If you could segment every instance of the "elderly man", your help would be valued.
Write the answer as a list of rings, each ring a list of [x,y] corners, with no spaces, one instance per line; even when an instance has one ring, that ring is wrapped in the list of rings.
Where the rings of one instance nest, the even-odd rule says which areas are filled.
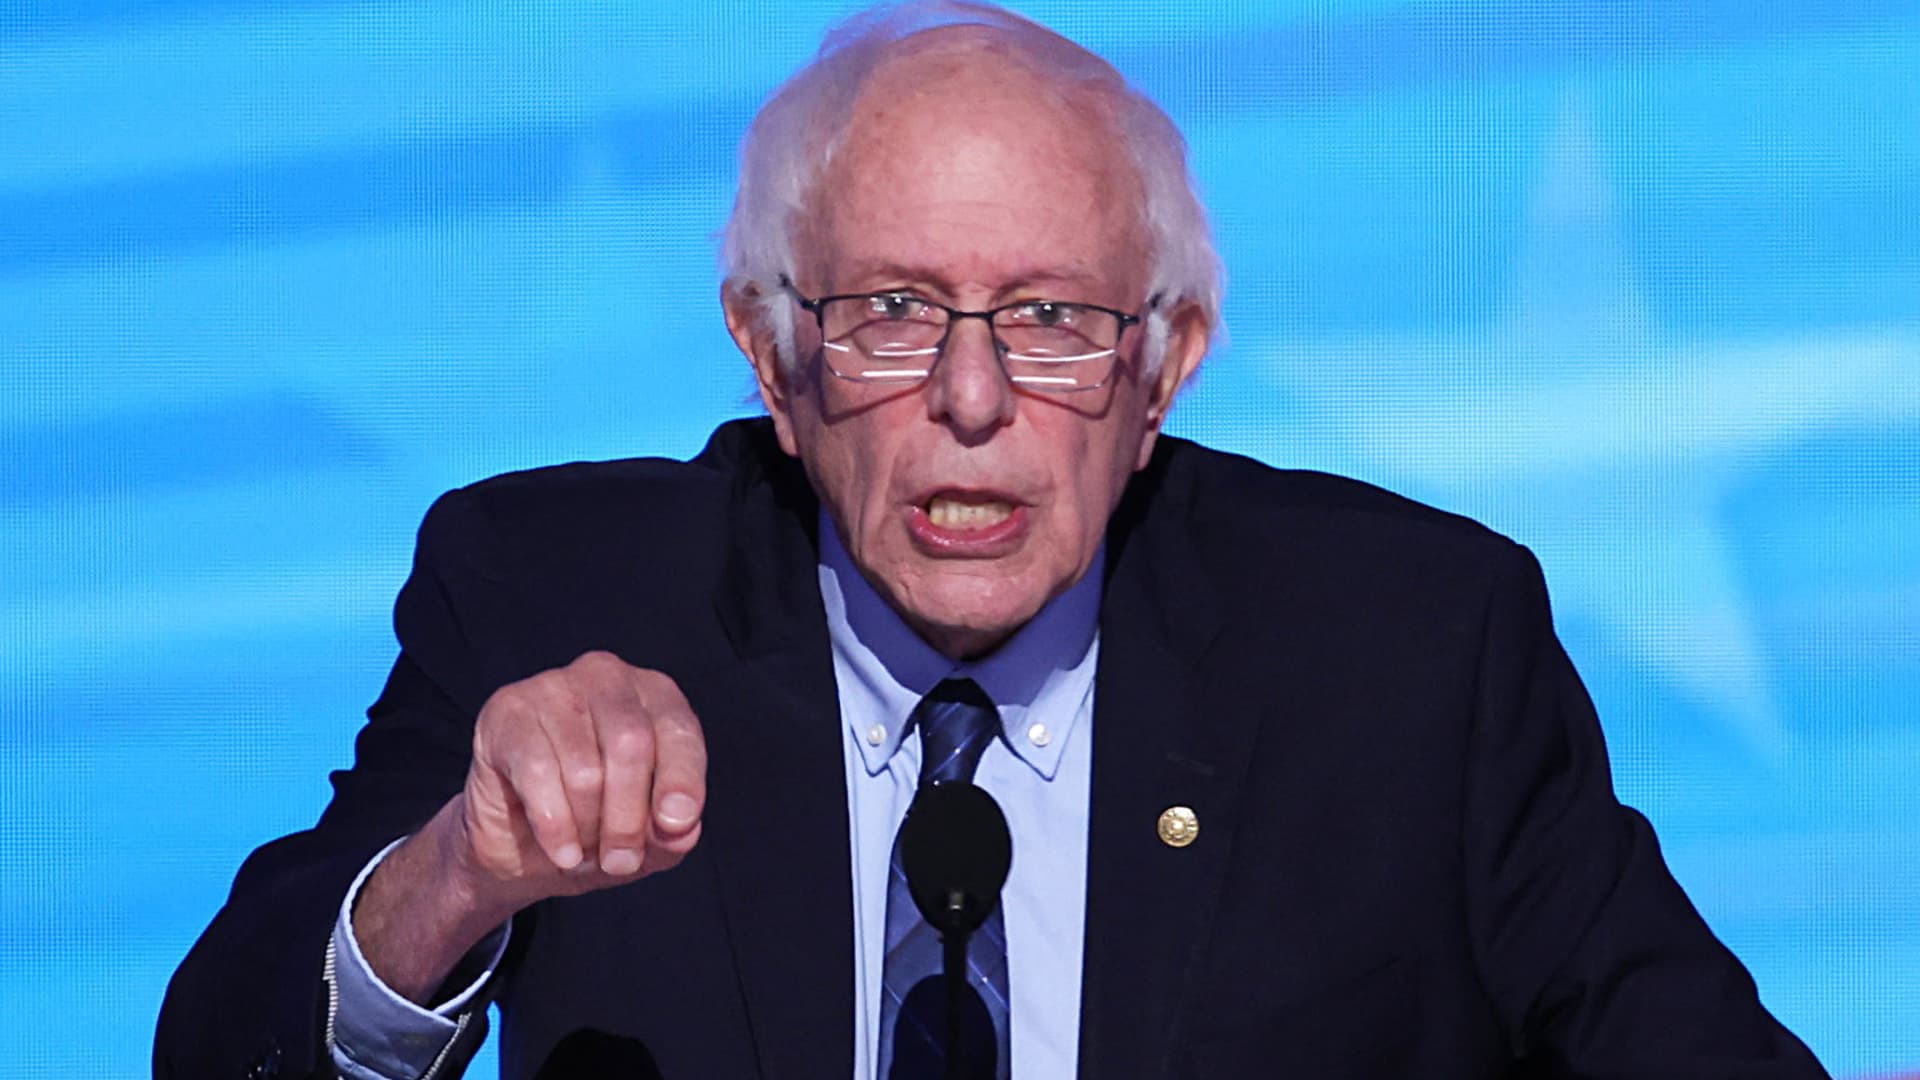
[[[756,373],[769,418],[725,424],[694,462],[628,461],[516,474],[447,495],[428,516],[395,619],[403,651],[320,824],[258,851],[172,985],[156,1048],[157,1073],[198,1077],[305,1073],[329,1061],[351,1077],[453,1076],[478,1041],[488,1000],[501,1002],[503,1072],[524,1078],[580,1028],[622,1036],[642,1076],[935,1076],[951,1053],[981,1076],[1821,1077],[1821,1067],[1762,1008],[1742,967],[1710,934],[1667,874],[1645,821],[1614,802],[1597,722],[1552,633],[1538,569],[1524,550],[1465,521],[1335,477],[1284,473],[1157,435],[1168,407],[1205,352],[1219,310],[1215,261],[1174,126],[1098,58],[997,8],[950,5],[896,9],[851,22],[755,119],[726,246],[725,318]],[[922,784],[974,780],[1004,805],[1016,855],[1002,903],[970,943],[959,1044],[942,1021],[937,946],[899,881],[895,834]]]

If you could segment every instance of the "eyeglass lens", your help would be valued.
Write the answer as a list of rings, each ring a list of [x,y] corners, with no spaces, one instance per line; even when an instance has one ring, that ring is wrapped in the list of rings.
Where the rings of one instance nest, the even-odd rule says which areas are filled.
[[[930,372],[954,320],[948,308],[907,295],[881,294],[831,299],[821,306],[820,319],[835,372],[849,378],[903,382],[924,378]],[[1070,389],[1096,385],[1109,377],[1123,324],[1119,316],[1097,307],[1035,300],[992,311],[992,330],[1011,381],[1041,389]]]

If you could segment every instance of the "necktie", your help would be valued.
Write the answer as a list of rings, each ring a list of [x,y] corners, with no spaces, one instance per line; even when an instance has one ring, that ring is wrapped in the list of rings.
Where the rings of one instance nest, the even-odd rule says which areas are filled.
[[[896,836],[888,889],[878,1074],[884,1080],[946,1080],[948,1019],[939,933],[920,915],[909,892]],[[967,950],[967,996],[961,1004],[960,1045],[971,1078],[1006,1080],[1010,1076],[1008,974],[1002,909],[997,906],[983,925],[971,935]],[[991,699],[972,680],[946,680],[937,686],[920,702],[909,722],[921,730],[922,765],[919,783],[971,782],[983,751],[1000,729],[999,715]]]

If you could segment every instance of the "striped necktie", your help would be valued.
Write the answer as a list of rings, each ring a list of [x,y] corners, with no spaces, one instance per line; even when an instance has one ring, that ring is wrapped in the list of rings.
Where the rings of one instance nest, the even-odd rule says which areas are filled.
[[[947,1080],[948,1019],[939,933],[920,915],[908,888],[896,836],[889,879],[878,1074],[884,1080]],[[1002,908],[997,905],[985,923],[971,935],[967,950],[967,997],[961,1004],[960,1042],[970,1078],[1006,1080],[1010,1074],[1008,969]],[[971,782],[983,751],[1001,729],[998,711],[990,698],[972,680],[946,680],[921,700],[909,722],[921,731],[922,751],[921,783]]]

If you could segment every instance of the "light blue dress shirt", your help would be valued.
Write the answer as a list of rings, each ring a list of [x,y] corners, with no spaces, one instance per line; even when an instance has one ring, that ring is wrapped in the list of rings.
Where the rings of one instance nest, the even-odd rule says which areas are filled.
[[[994,796],[1007,816],[1015,856],[1003,895],[1011,997],[1011,1060],[1015,1077],[1062,1077],[1076,1074],[1084,929],[1087,833],[1092,747],[1092,708],[1104,550],[1080,582],[1050,603],[999,650],[979,661],[956,663],[916,636],[857,571],[829,517],[821,514],[819,584],[828,621],[841,714],[853,877],[855,1027],[854,1077],[871,1080],[877,1067],[887,888],[893,840],[916,789],[921,751],[918,733],[904,733],[905,722],[920,698],[945,678],[974,679],[999,706],[1003,735],[985,750],[975,782]],[[337,997],[331,1016],[330,1052],[343,1074],[356,1080],[414,1080],[427,1071],[453,1036],[458,1012],[492,974],[508,940],[506,927],[475,948],[490,959],[481,978],[435,1010],[423,1009],[385,987],[368,967],[352,934],[350,913],[357,891],[385,851],[363,870],[342,905],[328,951]]]
[[[1011,1060],[1014,1077],[1055,1078],[1076,1075],[1084,930],[1087,836],[1092,750],[1092,706],[1103,551],[1081,582],[1049,604],[1000,649],[981,661],[956,664],[915,635],[854,567],[829,519],[822,515],[820,585],[832,637],[836,683],[844,725],[855,919],[855,1078],[873,1078],[877,1063],[887,891],[893,840],[918,785],[920,735],[901,731],[918,701],[944,678],[973,678],[999,706],[1003,736],[985,749],[975,779],[1003,808],[1012,838],[1013,864],[1002,896],[1009,965]]]

